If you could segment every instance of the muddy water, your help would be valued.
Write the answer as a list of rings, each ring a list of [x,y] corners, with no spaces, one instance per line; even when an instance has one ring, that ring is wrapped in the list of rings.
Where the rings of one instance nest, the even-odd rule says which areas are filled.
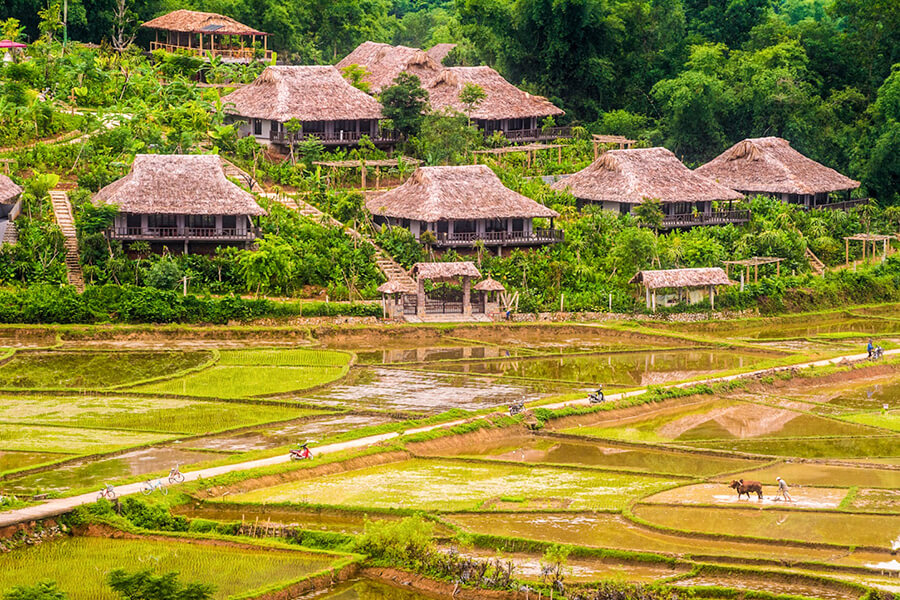
[[[385,423],[392,420],[386,416],[352,415],[342,415],[331,417],[308,419],[300,419],[292,422],[272,424],[241,432],[211,436],[189,440],[184,443],[186,447],[229,452],[243,452],[275,448],[293,444],[306,440],[320,440],[328,436],[356,429]]]
[[[470,345],[472,346],[451,346],[388,348],[355,350],[358,363],[372,365],[385,364],[448,361],[488,359],[528,356],[533,355],[533,351],[514,347],[488,346]]]
[[[636,516],[656,525],[711,534],[721,534],[802,541],[814,543],[821,542],[851,546],[871,546],[890,549],[890,541],[900,537],[900,520],[895,516],[848,514],[783,510],[763,510],[745,508],[723,509],[696,507],[677,507],[653,505],[638,505],[634,510]]]
[[[516,462],[541,463],[596,466],[655,473],[705,476],[751,468],[758,465],[756,461],[636,447],[538,437],[481,447],[460,449],[459,454],[469,456]]]
[[[0,473],[25,467],[64,459],[70,455],[60,454],[29,452],[14,452],[0,451]],[[0,481],[0,490],[4,484]]]
[[[788,439],[731,440],[718,442],[711,441],[699,442],[679,442],[683,445],[722,450],[728,450],[772,456],[810,458],[839,458],[900,457],[900,436],[870,436],[865,437]]]
[[[883,512],[900,512],[900,490],[896,489],[860,489],[850,505],[851,509],[855,510],[859,510]]]
[[[649,385],[681,380],[725,370],[748,368],[764,359],[765,356],[715,350],[665,350],[663,351],[631,352],[612,354],[565,356],[549,358],[511,359],[478,363],[478,362],[433,366],[440,369],[463,373],[587,383],[601,383],[615,385]]]
[[[638,527],[616,514],[545,513],[541,514],[456,514],[448,516],[448,520],[468,530],[479,533],[547,541],[584,546],[664,553],[684,556],[697,555],[715,555],[724,557],[761,558],[777,560],[807,560],[824,561],[842,556],[847,553],[807,548],[801,548],[737,541],[701,540],[678,536]]]
[[[783,581],[776,577],[751,576],[747,575],[703,575],[678,581],[672,584],[679,587],[695,587],[716,586],[747,590],[762,591],[771,594],[787,594],[827,600],[844,600],[858,597],[860,593],[852,593],[848,589],[832,587],[799,581]]]
[[[316,600],[432,600],[432,598],[409,588],[402,588],[367,579],[347,582],[336,586],[327,592],[312,595],[302,596],[302,600],[308,600],[312,598]]]
[[[874,467],[868,468],[860,468],[804,463],[789,463],[776,465],[759,470],[746,473],[749,478],[765,482],[774,482],[776,477],[781,477],[791,485],[797,484],[802,485],[831,486],[847,488],[853,486],[877,488],[900,488],[900,469],[878,469]]]
[[[881,410],[886,404],[889,410],[900,407],[900,377],[893,377],[874,383],[847,391],[829,400],[829,404],[852,409],[860,409]]]
[[[858,333],[861,337],[866,334],[887,334],[900,332],[900,321],[891,321],[880,319],[857,318],[838,315],[807,317],[803,316],[789,317],[748,325],[744,322],[725,321],[707,324],[667,326],[663,328],[674,329],[680,332],[692,332],[713,337],[736,339],[755,339],[760,340],[807,337],[840,333]]]
[[[789,491],[792,502],[786,502],[781,498],[776,499],[777,487],[774,483],[774,476],[770,478],[759,477],[757,472],[747,472],[733,477],[759,480],[763,481],[763,499],[759,498],[757,494],[752,494],[749,499],[745,496],[739,498],[735,490],[728,486],[729,479],[721,483],[708,483],[685,486],[671,490],[667,490],[644,499],[646,503],[697,505],[697,504],[728,505],[759,508],[769,507],[827,509],[836,509],[847,495],[847,488],[808,488],[795,485]]]
[[[0,482],[0,488],[13,493],[42,493],[52,491],[63,491],[88,487],[100,487],[104,482],[147,473],[166,471],[177,463],[184,466],[196,463],[214,460],[220,456],[214,453],[205,453],[185,451],[167,447],[153,447],[139,450],[116,456],[97,460],[86,460],[63,466],[50,470]]]
[[[350,375],[339,383],[303,399],[314,403],[332,406],[432,414],[455,408],[474,410],[497,407],[522,398],[533,401],[552,391],[559,392],[559,386],[525,383],[498,383],[488,378],[389,368],[373,367],[352,369]]]

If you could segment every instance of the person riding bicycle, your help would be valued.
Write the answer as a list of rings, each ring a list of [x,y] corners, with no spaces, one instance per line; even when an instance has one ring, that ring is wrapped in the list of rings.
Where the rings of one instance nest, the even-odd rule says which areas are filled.
[[[868,340],[867,348],[868,358],[872,358],[875,350],[875,347],[872,338]]]

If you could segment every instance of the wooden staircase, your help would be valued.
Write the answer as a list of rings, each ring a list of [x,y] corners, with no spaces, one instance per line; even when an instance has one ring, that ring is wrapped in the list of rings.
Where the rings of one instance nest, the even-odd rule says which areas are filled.
[[[823,275],[826,267],[824,263],[807,247],[805,253],[810,265],[811,270],[817,275]]]
[[[83,273],[81,267],[77,236],[70,202],[65,191],[57,189],[49,191],[55,219],[63,234],[66,252],[65,261],[68,281],[70,285],[74,286],[79,293],[83,292],[85,288]]]

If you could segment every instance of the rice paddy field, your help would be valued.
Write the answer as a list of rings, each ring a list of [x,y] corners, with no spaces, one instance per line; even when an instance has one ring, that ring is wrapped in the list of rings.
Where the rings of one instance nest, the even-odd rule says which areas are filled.
[[[863,597],[866,589],[900,590],[900,568],[890,542],[900,539],[900,367],[891,356],[882,364],[818,370],[815,377],[761,377],[736,388],[645,403],[639,399],[550,417],[538,410],[518,424],[495,418],[510,402],[524,399],[531,407],[581,398],[601,384],[609,393],[861,352],[866,336],[875,335],[889,348],[900,343],[900,327],[879,308],[875,319],[856,312],[731,323],[638,323],[466,326],[322,329],[301,343],[262,336],[246,342],[178,339],[165,351],[159,339],[66,340],[51,350],[29,349],[10,338],[7,348],[18,348],[0,364],[0,496],[70,495],[159,476],[178,463],[186,473],[203,469],[204,480],[150,499],[196,524],[241,524],[263,539],[294,531],[294,551],[249,538],[212,545],[201,541],[145,534],[136,539],[68,535],[0,554],[0,595],[13,585],[54,578],[70,598],[115,598],[103,580],[115,567],[181,572],[182,580],[214,583],[216,598],[252,598],[334,564],[336,557],[304,552],[302,548],[362,535],[369,520],[399,521],[413,511],[435,522],[434,538],[442,552],[458,552],[473,559],[509,561],[524,585],[540,586],[544,544],[560,544],[570,552],[564,571],[565,584],[652,583],[682,597],[735,598],[747,591],[809,600]],[[327,600],[421,600],[450,594],[363,577],[316,593]],[[492,427],[459,426],[455,434],[382,437],[381,448],[327,450],[333,442],[413,428],[418,419],[464,421],[491,414]],[[284,463],[288,448],[311,439],[315,460]],[[740,497],[728,484],[737,479],[761,481],[763,496]],[[260,459],[265,462],[217,477],[206,470]],[[776,476],[789,482],[791,499],[777,498]]]

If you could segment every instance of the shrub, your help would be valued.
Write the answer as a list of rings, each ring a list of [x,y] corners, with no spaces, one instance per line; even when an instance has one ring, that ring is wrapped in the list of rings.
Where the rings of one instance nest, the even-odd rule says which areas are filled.
[[[366,521],[364,533],[358,538],[355,549],[374,558],[402,564],[412,561],[416,561],[424,559],[432,553],[434,549],[433,537],[434,527],[433,523],[425,521],[421,516],[406,517],[399,521]]]

